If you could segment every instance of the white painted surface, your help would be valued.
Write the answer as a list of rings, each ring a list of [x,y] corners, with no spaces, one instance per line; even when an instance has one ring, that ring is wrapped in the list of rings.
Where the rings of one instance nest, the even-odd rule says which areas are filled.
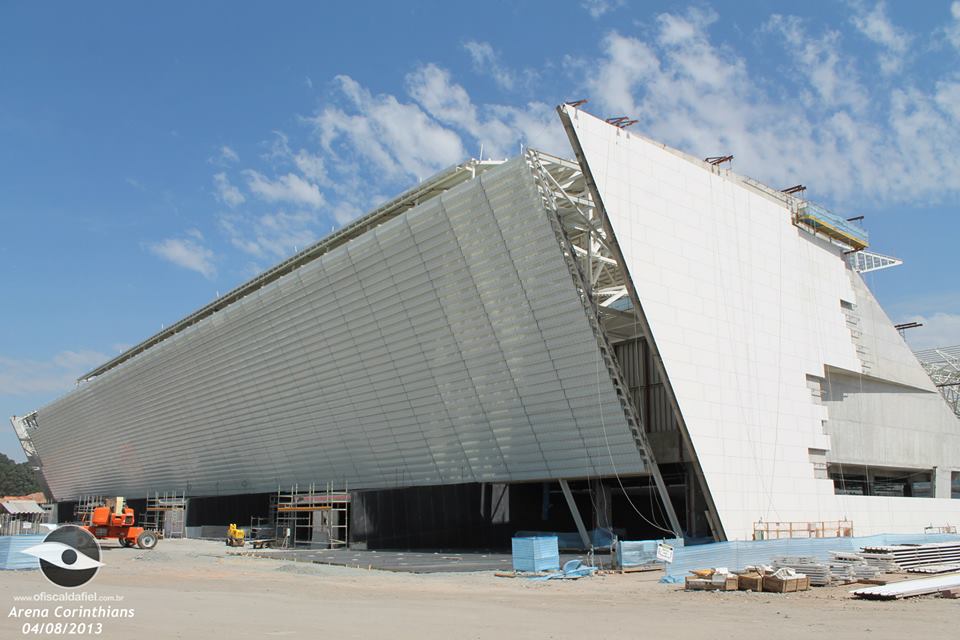
[[[179,489],[192,496],[268,492],[297,483],[348,482],[351,489],[474,482],[495,482],[638,473],[645,470],[610,377],[597,374],[601,354],[527,165],[521,158],[497,167],[365,233],[97,377],[38,411],[34,440],[52,493],[61,500],[85,494],[143,496],[148,492]]]
[[[854,290],[840,249],[793,226],[788,209],[780,202],[745,185],[737,176],[613,126],[587,114],[567,108],[652,330],[728,538],[749,539],[755,521],[811,521],[853,518],[856,534],[917,531],[926,525],[960,521],[960,500],[835,496],[831,480],[815,479],[808,449],[832,449],[823,427],[828,408],[813,401],[805,376],[823,377],[827,366],[861,375],[862,369],[840,301],[855,303],[870,292]],[[899,380],[921,383],[897,357],[884,356],[890,332],[877,332],[878,361]],[[873,314],[870,322],[882,322]]]

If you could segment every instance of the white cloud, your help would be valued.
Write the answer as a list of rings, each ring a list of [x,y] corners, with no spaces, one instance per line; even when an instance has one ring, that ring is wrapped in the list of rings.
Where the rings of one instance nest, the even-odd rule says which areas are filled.
[[[596,19],[611,11],[619,8],[625,6],[625,0],[581,0],[581,7],[590,14],[592,18]]]
[[[304,149],[302,149],[292,156],[292,160],[299,171],[310,181],[320,185],[328,185],[329,181],[324,160],[321,156],[312,153]]]
[[[816,107],[818,102],[822,105],[833,108],[847,106],[858,111],[864,108],[868,102],[867,92],[860,84],[852,61],[843,59],[840,47],[840,32],[829,30],[819,37],[808,34],[803,20],[795,16],[773,15],[764,26],[765,31],[774,33],[783,38],[794,59],[796,73],[804,75],[816,94],[805,101],[808,106]]]
[[[469,53],[475,71],[490,76],[500,88],[510,91],[523,86],[529,86],[536,78],[536,74],[533,70],[528,68],[518,72],[503,65],[500,60],[500,56],[488,42],[474,41],[469,41],[464,44],[464,49]]]
[[[111,356],[92,350],[84,350],[72,351],[68,350],[58,353],[48,360],[43,361],[26,359],[11,358],[0,355],[0,396],[7,395],[11,396],[35,393],[54,393],[65,392],[74,386],[76,378],[99,365],[109,360]]]
[[[960,345],[960,314],[954,314],[943,312],[938,312],[928,315],[916,315],[908,318],[905,322],[919,322],[924,325],[919,328],[911,329],[906,332],[907,339],[912,349],[916,350],[940,347],[947,347]]]
[[[267,202],[285,202],[317,208],[324,204],[324,197],[317,186],[299,175],[291,173],[281,176],[275,180],[271,180],[256,170],[244,170],[244,174],[247,179],[249,190],[263,200]]]
[[[224,204],[232,208],[244,203],[246,199],[237,187],[232,184],[224,171],[214,175],[215,194],[218,200]]]
[[[201,233],[197,230],[191,230],[188,234],[190,238],[169,238],[159,242],[148,245],[148,249],[156,255],[178,266],[198,272],[208,279],[212,279],[216,274],[216,268],[214,262],[214,253],[202,244],[203,238]]]
[[[262,259],[285,258],[315,242],[317,238],[316,229],[319,222],[317,214],[310,212],[276,212],[253,217],[245,217],[229,214],[219,216],[219,223],[233,246],[250,255]]]
[[[652,38],[645,40],[613,32],[603,40],[603,57],[581,64],[593,109],[608,115],[627,115],[641,120],[634,128],[678,148],[701,156],[734,153],[736,169],[777,187],[802,182],[811,187],[811,196],[831,198],[835,203],[940,201],[960,191],[960,156],[952,152],[960,143],[960,122],[951,101],[955,87],[947,78],[927,92],[910,83],[867,91],[851,75],[852,61],[829,31],[819,35],[798,31],[805,25],[794,18],[778,18],[769,28],[799,39],[801,33],[812,40],[811,49],[798,48],[787,38],[781,39],[786,50],[795,53],[797,66],[811,66],[787,84],[756,75],[743,58],[711,40],[707,28],[718,17],[710,11],[690,10],[682,14],[664,14],[657,18]]]
[[[216,154],[207,159],[209,163],[218,166],[225,167],[229,165],[237,163],[240,159],[238,153],[231,147],[227,145],[223,145],[217,150]]]
[[[289,144],[289,136],[281,130],[273,130],[273,137],[269,142],[265,144],[267,150],[261,157],[265,160],[272,163],[281,162],[288,162],[292,154]]]
[[[867,9],[864,3],[858,0],[852,3],[854,13],[851,17],[851,23],[867,38],[882,48],[879,57],[881,71],[888,75],[901,71],[904,57],[910,46],[912,38],[907,32],[893,25],[886,13],[886,4],[881,1],[876,3],[871,9]]]
[[[220,150],[220,155],[221,159],[227,162],[239,162],[240,159],[239,156],[234,149],[226,145],[223,145]]]
[[[310,119],[325,151],[335,157],[342,155],[355,156],[374,165],[389,179],[395,179],[403,175],[425,178],[445,167],[463,160],[466,154],[458,136],[435,121],[415,104],[402,102],[392,95],[374,95],[348,76],[336,76],[340,94],[345,97],[352,114],[336,107],[327,107]]]
[[[517,154],[521,143],[555,153],[565,153],[568,146],[562,128],[558,126],[557,116],[552,106],[539,102],[531,102],[522,107],[488,104],[479,106],[474,103],[465,89],[452,81],[448,71],[429,63],[419,68],[407,76],[407,88],[409,93],[432,117],[445,124],[460,130],[473,139],[477,151],[483,145],[485,157],[503,158]]]
[[[960,51],[960,0],[956,0],[951,5],[950,10],[952,21],[947,24],[943,31],[949,43]]]

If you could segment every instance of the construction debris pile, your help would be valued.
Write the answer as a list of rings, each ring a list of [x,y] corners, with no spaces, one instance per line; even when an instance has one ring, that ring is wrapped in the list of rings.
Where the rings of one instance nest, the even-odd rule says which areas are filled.
[[[790,568],[802,572],[810,577],[810,583],[814,586],[825,586],[850,583],[875,578],[882,572],[875,566],[870,564],[860,555],[851,553],[831,552],[831,562],[820,562],[814,557],[805,556],[799,557],[775,557],[771,565],[775,568]]]
[[[804,574],[787,567],[776,568],[769,566],[748,566],[744,571],[732,572],[723,567],[711,569],[694,570],[692,576],[687,576],[685,582],[685,590],[732,591],[746,591],[780,593],[803,591],[810,588],[810,578]]]
[[[858,583],[875,584],[876,588],[855,590],[855,596],[870,598],[897,598],[933,593],[960,595],[960,542],[909,544],[862,547],[859,553],[830,551],[828,561],[814,555],[776,556],[767,564],[748,565],[743,570],[731,571],[724,567],[705,569],[692,569],[685,579],[686,590],[789,592],[805,590],[811,586],[831,586]],[[907,580],[883,575],[909,573],[938,574],[935,579],[919,579]]]

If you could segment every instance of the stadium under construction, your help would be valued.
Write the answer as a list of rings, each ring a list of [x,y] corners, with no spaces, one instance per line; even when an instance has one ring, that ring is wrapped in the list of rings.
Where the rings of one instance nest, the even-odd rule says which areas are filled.
[[[184,529],[285,520],[296,540],[376,548],[505,546],[517,531],[573,531],[586,546],[606,535],[740,540],[798,531],[811,536],[919,532],[960,522],[960,423],[956,414],[957,350],[913,355],[860,276],[900,261],[868,251],[868,235],[858,224],[808,201],[800,188],[778,190],[734,173],[722,157],[698,159],[633,133],[624,119],[601,120],[570,104],[557,110],[571,145],[570,160],[529,149],[507,161],[471,161],[441,172],[83,376],[74,391],[11,422],[64,522],[97,495],[121,495],[144,506],[183,512]]]

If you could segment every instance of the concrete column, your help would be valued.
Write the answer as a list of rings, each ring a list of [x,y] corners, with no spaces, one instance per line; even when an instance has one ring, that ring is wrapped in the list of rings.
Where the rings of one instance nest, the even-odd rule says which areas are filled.
[[[952,470],[948,468],[934,467],[934,498],[951,498]]]

